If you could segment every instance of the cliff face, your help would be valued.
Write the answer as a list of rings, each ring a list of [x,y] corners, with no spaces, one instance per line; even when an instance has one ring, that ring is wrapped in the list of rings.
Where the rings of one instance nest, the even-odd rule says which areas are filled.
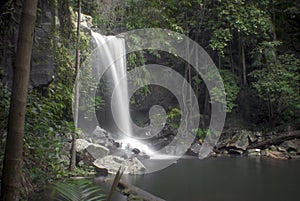
[[[51,40],[53,40],[53,33],[52,35],[53,28],[56,24],[56,20],[52,20],[57,18],[56,12],[50,4],[46,1],[39,1],[39,6],[40,10],[39,17],[36,27],[35,34],[35,38],[33,46],[32,62],[30,76],[30,86],[35,87],[42,85],[46,85],[52,80],[54,62],[53,53],[54,51],[51,45]]]
[[[38,9],[33,48],[31,66],[29,87],[31,88],[40,86],[41,85],[48,85],[49,82],[51,82],[54,71],[54,49],[50,42],[55,41],[53,30],[54,27],[59,27],[59,11],[52,4],[47,1],[39,1]],[[18,30],[21,8],[21,4],[17,2],[12,5],[7,5],[1,9],[1,15],[0,24],[1,28],[0,57],[0,66],[2,79],[7,82],[10,87],[13,74],[14,58],[14,54],[16,50]],[[14,10],[7,14],[5,12],[10,10]]]

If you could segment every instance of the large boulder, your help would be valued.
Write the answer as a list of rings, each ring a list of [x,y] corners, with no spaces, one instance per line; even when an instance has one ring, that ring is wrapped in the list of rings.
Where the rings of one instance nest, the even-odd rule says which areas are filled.
[[[76,140],[76,144],[77,160],[78,164],[85,165],[91,165],[93,161],[94,161],[97,159],[102,158],[108,155],[109,153],[109,149],[101,145],[96,144],[88,142],[87,140],[82,139],[78,139]]]
[[[101,145],[96,144],[92,144],[92,142],[86,149],[94,159],[97,159],[102,158],[108,155],[109,153],[109,149]]]
[[[137,158],[125,159],[118,156],[117,156],[110,155],[103,158],[95,160],[93,163],[97,171],[102,171],[107,170],[107,172],[114,174],[118,171],[120,166],[126,167],[125,168],[125,174],[136,174],[141,173],[145,171],[145,167]]]
[[[85,133],[81,134],[81,136],[80,137],[90,142],[98,144],[104,144],[106,140],[107,138],[108,140],[108,135],[107,131],[106,131],[98,126],[90,133]]]

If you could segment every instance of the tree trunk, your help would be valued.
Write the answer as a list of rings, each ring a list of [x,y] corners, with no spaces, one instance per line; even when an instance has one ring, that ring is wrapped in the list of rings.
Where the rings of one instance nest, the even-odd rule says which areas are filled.
[[[19,31],[16,59],[15,67],[14,71],[12,91],[8,125],[8,132],[6,144],[3,168],[2,190],[1,199],[4,201],[19,201],[19,194],[21,187],[22,159],[23,161],[23,146],[24,126],[27,92],[30,70],[31,52],[36,18],[37,0],[24,0],[23,4],[21,21]]]
[[[271,0],[270,3],[270,8],[268,9],[272,10],[272,24],[273,40],[275,41],[277,40],[276,27],[276,17],[274,4],[273,0]]]
[[[76,163],[76,135],[78,124],[78,116],[79,96],[79,89],[78,82],[80,74],[79,72],[80,64],[80,46],[79,48],[80,40],[80,31],[81,11],[81,0],[78,0],[78,10],[77,29],[77,33],[76,52],[76,58],[75,65],[76,71],[75,88],[74,107],[74,123],[75,127],[74,132],[72,136],[72,146],[71,151],[70,168],[69,166],[70,171],[73,171],[75,167]]]
[[[243,73],[243,85],[246,86],[247,84],[247,74],[246,63],[245,52],[244,48],[244,44],[243,43],[241,44],[242,58]]]
[[[230,42],[230,57],[231,69],[232,75],[233,75],[235,80],[236,80],[235,77],[234,63],[233,56],[233,52],[232,54],[233,51],[232,46],[232,42]]]

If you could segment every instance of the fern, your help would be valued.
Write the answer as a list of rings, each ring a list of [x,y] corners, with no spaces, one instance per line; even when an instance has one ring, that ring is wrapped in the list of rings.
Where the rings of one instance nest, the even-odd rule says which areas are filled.
[[[100,186],[95,186],[91,181],[85,180],[69,180],[69,181],[61,183],[56,183],[52,185],[52,197],[51,195],[53,201],[102,201],[106,200],[106,196],[104,195],[99,187]]]

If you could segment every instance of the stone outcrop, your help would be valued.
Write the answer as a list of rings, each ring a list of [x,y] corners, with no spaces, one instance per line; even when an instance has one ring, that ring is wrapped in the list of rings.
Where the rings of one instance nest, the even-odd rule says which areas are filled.
[[[253,157],[257,157],[262,156],[269,157],[277,159],[300,159],[300,139],[298,139],[300,136],[300,131],[295,131],[279,133],[270,133],[262,134],[262,132],[254,132],[245,130],[229,129],[227,131],[223,132],[216,146],[212,155],[216,156],[231,155],[231,154],[238,155],[245,155]]]
[[[109,149],[101,145],[97,144],[91,143],[83,139],[77,139],[76,143],[77,161],[79,165],[90,165],[94,161],[97,159],[102,158],[108,155],[109,153]]]
[[[110,155],[103,158],[95,160],[93,163],[96,168],[96,170],[103,172],[105,172],[106,169],[108,173],[110,173],[115,174],[119,169],[120,166],[126,167],[124,173],[127,174],[132,174],[143,173],[145,170],[145,166],[136,158],[125,159],[118,156],[116,156]]]

